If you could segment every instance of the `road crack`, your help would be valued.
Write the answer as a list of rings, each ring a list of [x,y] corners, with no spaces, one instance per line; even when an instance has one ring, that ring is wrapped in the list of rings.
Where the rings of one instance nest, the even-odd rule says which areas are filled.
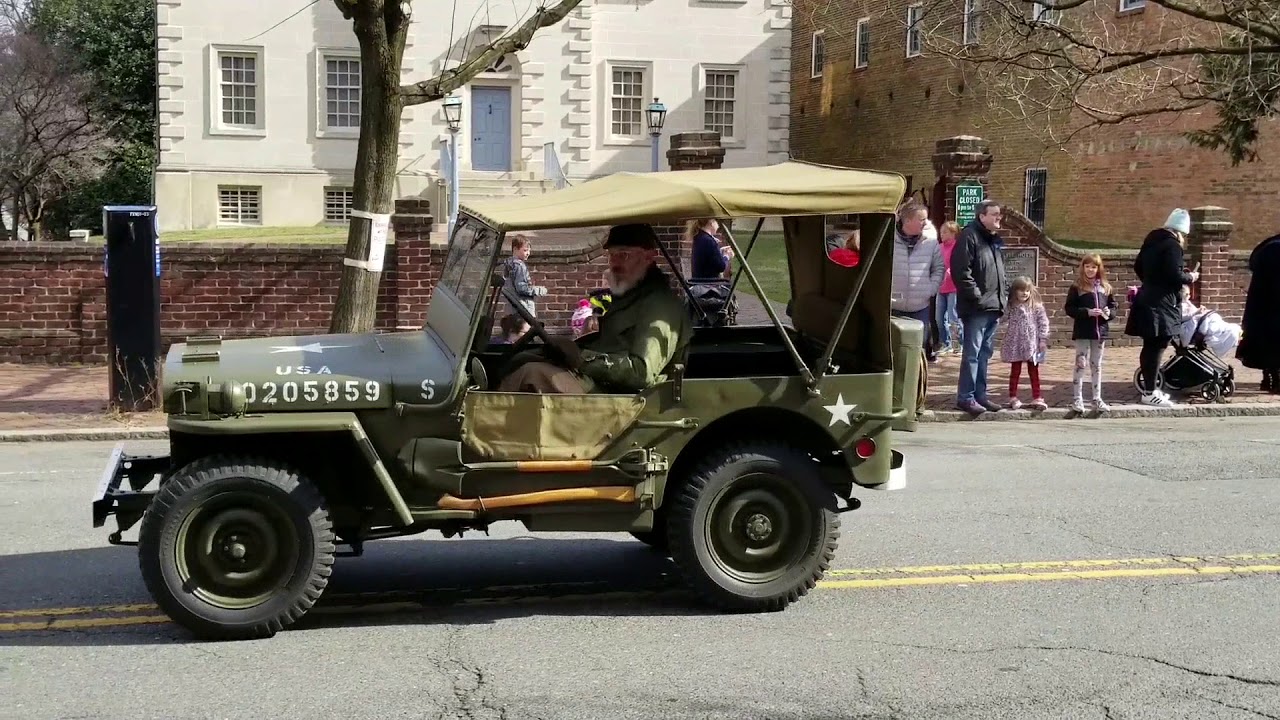
[[[1193,696],[1226,708],[1250,713],[1259,717],[1266,718],[1269,720],[1280,720],[1280,716],[1265,713],[1248,707],[1237,705],[1215,698],[1198,693],[1190,692]]]
[[[1280,688],[1280,680],[1247,677],[1241,675],[1203,670],[1183,665],[1152,656],[1079,646],[1043,646],[1029,645],[1005,646],[976,649],[964,649],[879,641],[862,641],[868,643],[886,646],[940,652],[963,655],[976,655],[1003,652],[1032,651],[1057,652],[1084,652],[1149,662],[1205,678],[1224,679],[1248,685]]]
[[[435,662],[436,668],[451,684],[453,707],[441,709],[437,717],[441,720],[452,720],[458,718],[469,720],[508,720],[508,710],[495,703],[488,677],[483,669],[463,659],[460,644],[461,630],[453,627],[446,638],[444,656]]]

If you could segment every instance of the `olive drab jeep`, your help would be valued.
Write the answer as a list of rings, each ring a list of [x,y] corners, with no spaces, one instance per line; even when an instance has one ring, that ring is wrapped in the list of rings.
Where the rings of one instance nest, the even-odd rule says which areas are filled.
[[[462,206],[421,330],[232,340],[201,336],[171,347],[165,359],[161,389],[169,434],[166,456],[133,456],[115,447],[92,502],[95,528],[115,516],[114,544],[135,524],[141,576],[163,612],[197,636],[215,639],[268,637],[296,622],[322,596],[341,545],[357,556],[367,541],[434,531],[450,538],[503,521],[519,521],[528,531],[625,532],[669,556],[688,588],[701,600],[727,611],[777,611],[802,597],[823,577],[836,550],[841,514],[859,507],[858,488],[893,490],[906,486],[903,456],[892,448],[892,427],[913,412],[914,394],[895,387],[895,352],[901,331],[890,316],[893,214],[904,193],[905,178],[892,174],[790,162],[765,167],[613,175],[542,195]],[[532,316],[531,331],[513,346],[491,342],[499,297],[518,313],[523,308],[495,272],[506,233],[633,223],[677,224],[697,216],[755,224],[746,249],[727,231],[744,279],[765,304],[769,325],[698,324],[653,385],[638,392],[570,394],[498,392],[510,356],[548,343],[548,331]],[[781,217],[793,299],[784,314],[768,302],[749,259],[766,217]],[[858,263],[832,262],[824,250],[828,216],[856,217],[863,238]]]

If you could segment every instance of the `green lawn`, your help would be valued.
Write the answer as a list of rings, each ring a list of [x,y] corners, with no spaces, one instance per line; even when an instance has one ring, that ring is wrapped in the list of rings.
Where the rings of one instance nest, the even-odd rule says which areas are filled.
[[[781,232],[761,232],[748,258],[752,269],[769,300],[776,303],[786,304],[790,299],[790,285],[786,254]],[[755,296],[754,290],[745,275],[738,281],[737,290]],[[751,237],[750,231],[735,235],[735,239],[745,251]]]

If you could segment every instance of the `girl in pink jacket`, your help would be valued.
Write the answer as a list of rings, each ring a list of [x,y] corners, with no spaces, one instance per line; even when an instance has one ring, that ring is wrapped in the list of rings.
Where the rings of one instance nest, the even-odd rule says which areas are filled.
[[[963,327],[959,320],[956,308],[956,288],[951,272],[951,257],[960,229],[956,222],[950,221],[943,225],[940,232],[940,252],[942,256],[945,272],[935,303],[935,319],[939,333],[939,341],[941,348],[938,354],[960,354],[963,337]]]

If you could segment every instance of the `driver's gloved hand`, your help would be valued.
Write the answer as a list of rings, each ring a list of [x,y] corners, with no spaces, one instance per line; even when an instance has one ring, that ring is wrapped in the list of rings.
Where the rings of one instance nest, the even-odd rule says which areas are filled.
[[[561,361],[565,368],[577,372],[582,364],[582,355],[581,350],[571,338],[561,335],[552,335],[547,346],[548,352]]]

